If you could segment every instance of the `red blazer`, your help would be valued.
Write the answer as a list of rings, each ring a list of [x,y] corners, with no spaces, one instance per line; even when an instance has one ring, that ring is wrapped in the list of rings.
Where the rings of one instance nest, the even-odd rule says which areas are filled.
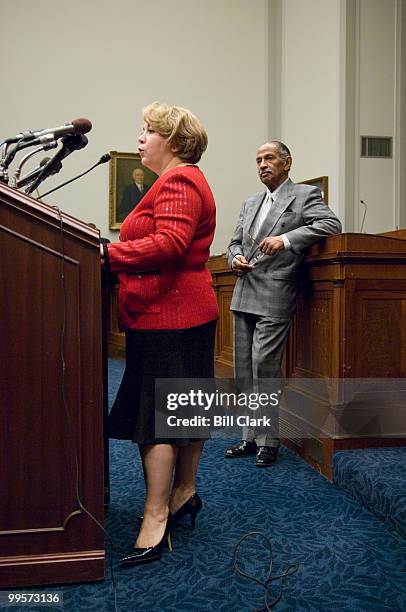
[[[215,204],[211,190],[202,172],[195,166],[184,166],[171,169],[159,177],[137,206],[127,217],[121,227],[120,242],[107,245],[111,271],[119,273],[120,282],[119,297],[119,315],[122,329],[185,329],[203,324],[218,318],[217,304],[211,281],[211,275],[205,266],[209,256],[209,249],[213,239],[215,227]]]

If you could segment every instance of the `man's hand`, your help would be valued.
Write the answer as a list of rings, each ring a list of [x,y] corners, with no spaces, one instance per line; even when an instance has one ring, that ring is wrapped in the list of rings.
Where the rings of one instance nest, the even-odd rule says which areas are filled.
[[[248,263],[247,259],[242,255],[239,255],[235,256],[232,262],[232,269],[236,274],[239,277],[244,275],[252,270],[254,266]]]
[[[278,236],[270,236],[263,239],[259,245],[259,249],[266,255],[272,256],[276,255],[279,251],[284,249],[284,243],[282,238]]]

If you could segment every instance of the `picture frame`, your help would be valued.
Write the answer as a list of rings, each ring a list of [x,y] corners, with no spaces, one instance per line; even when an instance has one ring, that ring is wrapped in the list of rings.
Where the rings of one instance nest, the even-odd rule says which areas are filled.
[[[327,206],[328,204],[328,176],[321,176],[319,177],[302,181],[299,183],[306,184],[318,187],[321,191],[323,199],[323,200]]]
[[[126,152],[110,151],[109,192],[109,226],[110,230],[119,230],[122,223],[130,211],[134,209],[145,193],[153,184],[158,177],[155,173],[142,165],[140,155],[134,152]],[[140,190],[135,182],[138,178],[138,181],[143,180],[143,190]]]

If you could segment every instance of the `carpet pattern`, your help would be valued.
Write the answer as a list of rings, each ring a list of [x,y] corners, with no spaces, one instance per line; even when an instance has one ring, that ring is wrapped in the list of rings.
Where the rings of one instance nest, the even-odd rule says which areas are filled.
[[[125,610],[148,612],[155,610],[178,612],[189,610],[206,611],[247,611],[262,605],[262,590],[234,573],[232,561],[233,548],[245,533],[258,530],[270,537],[273,548],[275,573],[279,573],[296,561],[300,564],[298,572],[286,580],[283,598],[275,609],[316,611],[339,610],[361,610],[400,611],[406,609],[406,588],[405,577],[406,542],[335,486],[323,478],[287,449],[282,449],[278,462],[269,469],[256,469],[252,457],[238,460],[226,460],[222,457],[230,441],[218,439],[207,443],[202,460],[198,487],[205,505],[198,517],[195,531],[191,532],[186,520],[174,533],[174,553],[165,552],[160,563],[118,570],[120,601]],[[108,527],[116,544],[115,561],[131,547],[136,530],[133,517],[142,511],[142,473],[137,451],[130,442],[114,441],[112,445],[112,499],[108,514]],[[244,568],[253,575],[264,577],[267,570],[263,542],[251,540],[241,547],[239,558],[245,558]]]
[[[401,535],[406,538],[406,447],[398,448],[380,448],[344,451],[336,452],[334,458],[334,482],[380,519],[384,521]]]

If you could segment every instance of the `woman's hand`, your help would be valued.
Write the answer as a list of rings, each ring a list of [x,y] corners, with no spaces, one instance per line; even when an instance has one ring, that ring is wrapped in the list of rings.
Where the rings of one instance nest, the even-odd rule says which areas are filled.
[[[104,246],[101,242],[100,244],[100,250],[101,262],[101,266],[105,266],[106,262],[105,252],[104,250]]]

